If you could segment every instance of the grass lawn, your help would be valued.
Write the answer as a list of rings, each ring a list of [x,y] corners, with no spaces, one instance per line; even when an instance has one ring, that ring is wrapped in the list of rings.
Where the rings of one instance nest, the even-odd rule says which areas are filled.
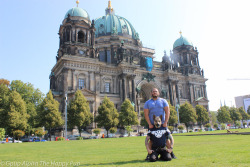
[[[131,137],[121,138],[99,139],[93,139],[78,141],[70,141],[31,143],[0,144],[0,166],[57,166],[84,166],[146,166],[182,166],[195,166],[200,167],[215,166],[213,167],[222,166],[226,167],[235,166],[250,166],[250,135],[215,135],[193,136],[184,136],[174,135],[175,141],[174,153],[179,158],[168,162],[159,161],[153,163],[144,161],[147,153],[144,144],[145,137]]]

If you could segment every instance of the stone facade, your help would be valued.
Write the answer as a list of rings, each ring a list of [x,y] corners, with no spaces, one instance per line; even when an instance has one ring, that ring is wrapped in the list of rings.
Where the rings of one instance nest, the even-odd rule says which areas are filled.
[[[146,100],[150,98],[150,90],[155,87],[159,89],[162,97],[168,99],[172,105],[185,103],[187,101],[194,106],[200,104],[208,109],[208,103],[205,83],[207,80],[204,76],[203,70],[200,68],[197,49],[190,45],[181,45],[176,47],[171,51],[168,57],[165,51],[161,62],[153,61],[155,50],[143,47],[142,43],[139,38],[138,33],[134,38],[125,33],[121,34],[115,31],[113,33],[101,35],[95,35],[95,30],[100,27],[95,27],[95,21],[91,21],[87,18],[76,16],[72,16],[68,15],[64,20],[59,30],[60,46],[58,50],[57,61],[50,74],[50,88],[53,92],[54,97],[60,102],[60,110],[63,114],[65,109],[64,99],[66,92],[69,100],[73,98],[77,89],[80,89],[89,102],[91,111],[95,117],[99,106],[105,96],[109,97],[119,111],[121,105],[125,98],[129,98],[135,105],[135,111],[139,113],[143,111],[143,106]]]

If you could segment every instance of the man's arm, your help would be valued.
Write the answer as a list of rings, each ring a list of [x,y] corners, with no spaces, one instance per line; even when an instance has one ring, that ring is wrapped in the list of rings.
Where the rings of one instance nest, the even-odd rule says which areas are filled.
[[[150,129],[154,127],[151,123],[149,117],[149,109],[144,109],[144,115],[147,122],[149,126],[149,130]]]
[[[150,138],[151,137],[147,135],[146,139],[145,140],[145,145],[148,152],[148,154],[152,154],[153,150],[152,151],[149,147],[149,142],[148,142]]]
[[[170,111],[169,106],[165,106],[167,107],[164,107],[165,115],[165,121],[163,125],[163,127],[167,127],[168,119],[169,121]]]

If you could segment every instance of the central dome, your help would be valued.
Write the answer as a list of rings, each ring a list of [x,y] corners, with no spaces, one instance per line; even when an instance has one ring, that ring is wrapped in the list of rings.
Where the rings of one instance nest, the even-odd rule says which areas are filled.
[[[95,33],[96,37],[104,36],[117,35],[133,38],[133,39],[137,40],[139,39],[139,35],[134,28],[130,22],[126,19],[120,16],[115,15],[114,12],[113,7],[112,9],[111,4],[109,0],[109,5],[107,9],[106,7],[106,16],[104,16],[100,17],[95,20],[95,25],[96,31]]]

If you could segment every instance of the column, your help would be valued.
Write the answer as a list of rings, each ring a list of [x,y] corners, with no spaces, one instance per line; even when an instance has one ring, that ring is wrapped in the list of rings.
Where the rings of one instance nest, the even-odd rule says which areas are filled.
[[[169,89],[169,96],[170,102],[173,106],[173,101],[172,96],[173,98],[172,94],[173,96],[172,91],[172,85],[170,80],[168,81]]]
[[[179,92],[178,83],[176,83],[176,95],[178,102],[177,100],[178,104],[180,104],[180,99]]]

